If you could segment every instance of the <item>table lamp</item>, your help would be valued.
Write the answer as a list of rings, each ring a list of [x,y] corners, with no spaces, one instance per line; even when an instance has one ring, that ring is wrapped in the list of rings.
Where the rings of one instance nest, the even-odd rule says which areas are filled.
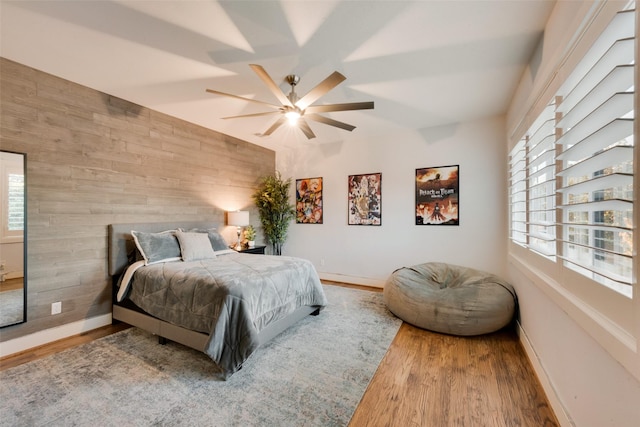
[[[235,226],[237,227],[237,242],[235,248],[237,250],[242,250],[241,241],[242,227],[249,225],[249,211],[234,211],[232,212],[228,212],[228,225]]]

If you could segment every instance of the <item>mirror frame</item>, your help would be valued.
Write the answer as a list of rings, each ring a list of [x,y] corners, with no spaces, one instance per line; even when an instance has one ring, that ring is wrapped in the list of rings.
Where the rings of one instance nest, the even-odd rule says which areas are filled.
[[[23,313],[22,320],[18,320],[12,323],[8,323],[0,326],[2,328],[13,326],[25,323],[27,322],[27,254],[27,228],[27,211],[28,213],[27,204],[28,200],[27,193],[27,154],[25,153],[6,150],[0,150],[0,152],[21,155],[23,159],[22,163],[24,184],[23,197],[24,197],[23,204],[24,216],[23,239]]]

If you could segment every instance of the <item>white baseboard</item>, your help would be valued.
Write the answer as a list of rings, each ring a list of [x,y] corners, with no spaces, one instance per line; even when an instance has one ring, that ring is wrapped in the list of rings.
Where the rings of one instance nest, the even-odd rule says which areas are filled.
[[[523,347],[533,368],[554,412],[561,426],[566,427],[575,427],[575,424],[574,424],[557,394],[533,347],[520,323],[516,321],[517,327],[517,332]]]
[[[0,357],[3,357],[21,352],[46,344],[108,325],[112,324],[112,314],[107,314],[67,324],[3,342],[0,343]]]
[[[319,272],[318,274],[321,280],[325,280],[345,283],[358,285],[375,287],[380,288],[384,288],[386,280],[351,276],[339,274]]]

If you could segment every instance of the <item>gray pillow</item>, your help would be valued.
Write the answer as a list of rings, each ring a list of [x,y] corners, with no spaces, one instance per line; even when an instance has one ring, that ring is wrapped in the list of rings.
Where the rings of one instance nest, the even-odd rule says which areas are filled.
[[[210,229],[194,229],[186,230],[186,232],[199,233],[207,233],[208,237],[210,241],[214,251],[217,251],[229,249],[229,246],[226,241],[219,233],[214,227]]]
[[[194,232],[185,232],[178,230],[176,234],[180,247],[183,261],[187,262],[208,259],[212,259],[216,257],[210,241],[207,234]]]
[[[133,230],[131,232],[137,248],[144,259],[146,265],[162,262],[175,261],[181,260],[181,253],[179,244],[175,236],[175,230],[168,230],[163,232],[155,233],[141,232]]]

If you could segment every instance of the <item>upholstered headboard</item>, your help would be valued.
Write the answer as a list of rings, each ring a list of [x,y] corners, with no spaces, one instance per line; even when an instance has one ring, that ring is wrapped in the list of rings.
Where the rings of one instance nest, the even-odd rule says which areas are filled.
[[[108,227],[109,236],[108,245],[109,256],[108,267],[109,274],[113,276],[121,273],[128,263],[128,256],[135,248],[135,244],[131,235],[131,230],[147,232],[157,232],[180,228],[186,229],[199,228],[217,228],[220,224],[204,221],[192,221],[190,222],[175,222],[153,223],[138,223],[110,224]]]

